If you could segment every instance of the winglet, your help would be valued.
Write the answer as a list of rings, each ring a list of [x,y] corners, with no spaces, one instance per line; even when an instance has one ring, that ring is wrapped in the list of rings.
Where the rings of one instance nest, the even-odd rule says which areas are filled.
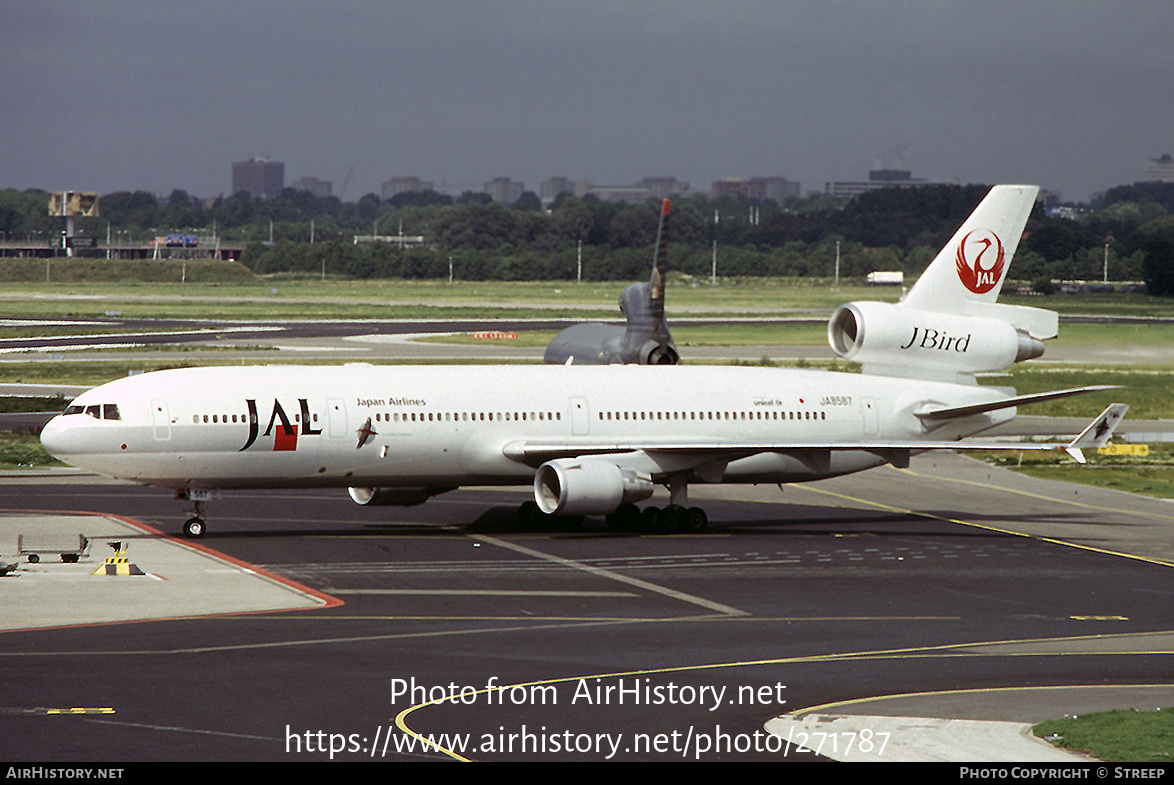
[[[1101,448],[1107,443],[1122,420],[1129,406],[1122,403],[1112,403],[1078,435],[1075,439],[1062,448],[1079,463],[1086,463],[1083,453],[1083,449],[1096,448]]]

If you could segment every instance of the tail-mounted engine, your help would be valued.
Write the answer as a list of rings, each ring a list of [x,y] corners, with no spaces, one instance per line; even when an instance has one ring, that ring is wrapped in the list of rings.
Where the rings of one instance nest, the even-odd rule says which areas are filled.
[[[680,362],[679,354],[671,343],[663,343],[652,340],[648,340],[640,347],[638,362],[645,365],[674,365]]]
[[[1042,341],[1014,323],[1014,317],[1023,315],[1025,322],[1038,317],[1032,312],[1047,313],[1039,309],[993,305],[984,306],[993,316],[960,315],[922,310],[881,302],[854,302],[839,306],[833,313],[828,325],[828,337],[832,350],[843,359],[861,362],[865,372],[886,375],[943,378],[1004,370],[1017,362],[1041,356],[1045,350]]]

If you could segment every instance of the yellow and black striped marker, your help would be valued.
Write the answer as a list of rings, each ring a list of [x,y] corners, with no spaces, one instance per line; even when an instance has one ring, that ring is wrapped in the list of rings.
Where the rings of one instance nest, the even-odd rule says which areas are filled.
[[[99,566],[91,575],[116,575],[120,576],[139,575],[144,575],[145,573],[135,565],[129,563],[128,558],[124,557],[113,557],[107,559],[104,564]]]
[[[108,558],[91,575],[113,575],[118,576],[145,575],[143,571],[135,565],[130,563],[125,555],[125,548],[122,542],[112,542],[107,544],[114,550],[116,555]]]

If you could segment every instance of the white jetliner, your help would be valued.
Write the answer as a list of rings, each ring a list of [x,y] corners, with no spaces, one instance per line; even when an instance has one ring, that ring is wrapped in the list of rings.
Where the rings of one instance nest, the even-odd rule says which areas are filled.
[[[829,324],[829,341],[838,355],[863,363],[863,373],[718,366],[458,366],[224,367],[161,371],[114,381],[84,393],[43,429],[42,442],[49,452],[70,464],[123,480],[173,489],[196,506],[183,531],[192,538],[205,532],[199,504],[215,489],[345,487],[358,504],[414,504],[461,485],[534,485],[534,501],[523,505],[522,515],[606,515],[611,525],[629,528],[644,519],[656,528],[698,531],[707,524],[705,512],[687,504],[689,483],[785,483],[833,477],[890,463],[903,468],[917,451],[973,446],[958,440],[1012,419],[1017,405],[1106,387],[1081,388],[1027,396],[975,383],[975,373],[998,371],[1043,352],[1042,340],[1056,336],[1058,318],[1053,312],[994,303],[1038,190],[1030,186],[994,187],[899,305],[860,301],[837,308]],[[1082,461],[1081,449],[1104,445],[1125,412],[1124,404],[1112,404],[1068,445],[1003,444],[1002,449],[1065,449]],[[633,503],[650,498],[658,483],[669,488],[669,506],[638,512]]]

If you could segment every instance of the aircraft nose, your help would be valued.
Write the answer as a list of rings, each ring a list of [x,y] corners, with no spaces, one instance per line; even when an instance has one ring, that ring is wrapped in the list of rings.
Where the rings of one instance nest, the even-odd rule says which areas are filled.
[[[42,445],[46,451],[56,458],[64,460],[65,457],[71,455],[73,451],[72,447],[74,440],[62,416],[58,415],[51,420],[43,427],[40,438]]]

